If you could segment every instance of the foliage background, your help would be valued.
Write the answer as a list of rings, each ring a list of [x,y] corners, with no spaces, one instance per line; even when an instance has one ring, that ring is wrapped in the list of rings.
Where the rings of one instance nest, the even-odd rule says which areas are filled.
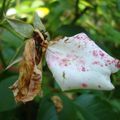
[[[33,0],[35,1],[27,0],[0,0],[0,120],[120,120],[120,72],[117,73],[111,76],[112,81],[116,87],[116,89],[112,91],[104,91],[82,90],[72,91],[64,93],[60,91],[53,78],[45,63],[44,62],[43,69],[43,97],[38,96],[32,101],[25,104],[16,104],[13,97],[12,93],[8,88],[13,82],[17,80],[18,74],[18,66],[16,65],[12,67],[8,70],[5,70],[6,66],[10,63],[10,61],[18,57],[22,52],[21,46],[23,45],[24,37],[18,35],[5,21],[5,16],[15,19],[19,19],[31,24],[32,24],[34,12],[38,13],[47,30],[50,34],[51,39],[60,36],[71,36],[81,32],[85,32],[91,38],[103,49],[111,55],[116,58],[120,59],[120,0]],[[56,111],[56,107],[51,99],[52,96],[59,96],[62,102],[60,103],[63,107],[61,111],[59,112]]]

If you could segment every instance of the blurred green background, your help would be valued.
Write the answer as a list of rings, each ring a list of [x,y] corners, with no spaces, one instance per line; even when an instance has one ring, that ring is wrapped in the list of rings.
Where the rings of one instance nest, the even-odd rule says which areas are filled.
[[[60,91],[50,72],[47,67],[44,61],[43,68],[43,97],[38,96],[32,101],[25,104],[20,103],[16,104],[13,95],[11,91],[8,87],[14,83],[17,79],[18,75],[18,67],[19,66],[15,65],[6,71],[5,69],[10,62],[17,58],[22,54],[23,50],[24,37],[16,33],[14,29],[10,27],[6,20],[7,18],[18,19],[23,21],[32,25],[34,13],[37,12],[45,26],[50,35],[51,39],[61,36],[71,36],[81,32],[84,32],[92,39],[103,49],[108,53],[114,57],[120,59],[120,0],[0,0],[0,120],[120,120],[120,71],[117,73],[111,76],[112,82],[115,85],[116,89],[112,91],[104,91],[82,90],[72,91],[64,93]],[[56,106],[51,98],[53,96],[58,96],[61,101],[61,103],[58,99],[57,103],[61,105],[62,109],[58,113],[56,110]]]

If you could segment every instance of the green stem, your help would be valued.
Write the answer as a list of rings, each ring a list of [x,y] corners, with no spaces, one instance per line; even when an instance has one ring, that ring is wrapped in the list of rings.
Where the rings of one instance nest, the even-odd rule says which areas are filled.
[[[10,63],[9,64],[13,62],[19,53],[22,49],[24,45],[24,43],[20,45],[20,48],[19,46],[15,54],[10,61]]]
[[[75,16],[71,23],[71,24],[75,24],[80,17],[82,17],[82,14],[83,16],[86,12],[87,11],[92,8],[88,7],[85,7],[80,13],[79,9],[79,5],[78,7],[80,0],[76,0],[75,7]]]
[[[5,12],[6,12],[10,5],[11,0],[8,0],[7,4],[6,2],[6,7]]]
[[[0,59],[4,68],[6,67],[6,65],[4,57],[2,51],[0,49]]]
[[[6,0],[3,0],[2,7],[0,13],[0,17],[2,20],[4,12],[5,8],[5,6]]]

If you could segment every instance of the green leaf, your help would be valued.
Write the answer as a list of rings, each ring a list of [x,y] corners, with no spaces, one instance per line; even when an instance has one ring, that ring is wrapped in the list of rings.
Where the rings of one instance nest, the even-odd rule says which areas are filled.
[[[113,109],[112,105],[106,100],[96,96],[88,94],[84,95],[82,95],[75,100],[75,105],[76,103],[79,107],[81,112],[85,119],[86,120],[116,120],[116,119],[118,116],[117,112]]]
[[[55,108],[52,102],[48,96],[46,97],[45,97],[41,100],[38,112],[37,120],[58,120],[58,119]]]
[[[17,59],[11,63],[6,67],[6,71],[8,69],[15,64],[20,62],[22,59],[22,57],[21,57]]]
[[[0,19],[1,17],[0,22],[3,20],[4,15],[6,12],[9,6],[10,2],[10,0],[1,0],[0,3],[1,3],[0,6]]]
[[[52,93],[52,89],[51,84],[53,87],[54,79],[51,73],[49,72],[51,71],[44,72],[43,70],[43,74],[42,72],[43,75],[42,80],[42,89],[45,96],[46,96]]]
[[[84,1],[82,1],[79,3],[85,5],[83,6],[93,7],[93,6],[90,2]]]
[[[8,88],[17,80],[17,76],[13,76],[11,77],[10,77],[1,81],[0,84],[0,112],[7,111],[13,109],[17,107],[17,104],[15,102],[14,97],[11,90]]]
[[[15,117],[16,111],[15,110],[11,110],[11,111],[0,112],[0,120],[16,120],[16,115]]]
[[[44,31],[45,33],[45,30],[46,32],[45,27],[40,19],[40,18],[37,13],[35,13],[33,22],[34,28],[40,30],[40,31]]]
[[[118,112],[120,113],[120,99],[115,99],[111,101],[111,103]]]
[[[23,39],[21,39],[13,34],[8,30],[7,30],[4,28],[0,28],[1,34],[0,32],[0,36],[1,42],[2,40],[5,44],[5,47],[7,44],[7,47],[17,48],[18,46],[22,44]],[[8,26],[7,25],[7,27],[8,27]],[[11,29],[11,28],[10,27],[10,29]]]
[[[20,62],[22,58],[22,54],[24,50],[24,44],[23,44],[19,46],[16,50],[14,54],[10,60],[8,65],[6,69],[7,69],[15,64]]]
[[[38,113],[37,120],[77,120],[81,119],[79,120],[84,120],[82,115],[79,110],[77,105],[73,103],[73,101],[67,98],[67,97],[60,93],[61,94],[48,95],[41,100]],[[62,111],[57,112],[55,108],[55,106],[52,101],[51,98],[53,96],[57,96],[61,99],[63,107],[61,110]]]
[[[77,120],[79,118],[81,120],[82,120],[82,116],[80,112],[79,112],[78,111],[78,109],[76,105],[72,102],[73,101],[67,98],[67,97],[63,95],[59,95],[59,96],[61,99],[63,103],[63,107],[62,111],[58,113],[59,119],[60,120]],[[78,115],[78,114],[79,113],[79,116]]]
[[[39,109],[38,113],[37,120],[76,120],[78,119],[83,120],[82,117],[81,113],[79,111],[77,106],[75,106],[77,105],[73,103],[72,100],[68,99],[67,97],[62,94],[55,94],[55,96],[61,97],[60,98],[62,102],[63,107],[60,112],[57,112],[53,103],[51,99],[52,96],[54,96],[54,95],[50,95],[43,98],[42,99],[40,103]]]
[[[106,33],[105,37],[107,40],[111,40],[110,41],[120,45],[120,32],[118,31],[108,24],[104,24],[103,29]]]
[[[13,29],[14,30],[20,35],[25,38],[30,38],[32,35],[33,31],[33,27],[31,25],[18,20],[7,19],[8,22]]]

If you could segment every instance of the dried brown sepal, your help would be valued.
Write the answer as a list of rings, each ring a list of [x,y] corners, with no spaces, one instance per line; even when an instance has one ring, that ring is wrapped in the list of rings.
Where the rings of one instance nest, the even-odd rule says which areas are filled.
[[[33,99],[39,92],[41,88],[41,84],[40,84],[42,76],[42,73],[40,68],[39,70],[37,64],[36,66],[35,57],[36,50],[35,47],[35,43],[34,39],[31,39],[26,42],[25,49],[23,54],[23,58],[20,64],[19,73],[19,77],[17,81],[10,87],[12,90],[15,97],[15,99],[17,102],[21,101],[25,103],[26,102],[32,100],[33,100]],[[39,64],[40,67],[41,65],[42,60]]]
[[[55,95],[56,96],[52,96],[51,99],[55,106],[57,112],[60,112],[63,108],[63,103],[60,97]]]
[[[36,48],[35,58],[36,64],[40,64],[39,63],[42,59],[42,57],[44,54],[48,46],[48,42],[44,36],[44,34],[42,34],[39,30],[35,30],[33,36],[33,38],[35,42],[35,50]]]
[[[48,45],[50,46],[57,43],[57,42],[64,37],[61,36],[59,36],[53,39],[54,40],[49,41]]]

